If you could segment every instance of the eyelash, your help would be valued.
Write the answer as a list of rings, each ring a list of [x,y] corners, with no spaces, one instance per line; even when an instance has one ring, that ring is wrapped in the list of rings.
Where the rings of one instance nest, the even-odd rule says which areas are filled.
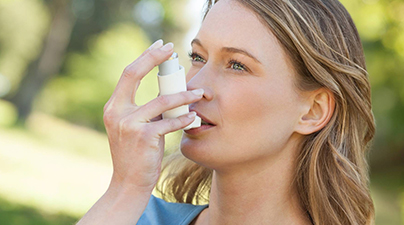
[[[228,64],[231,68],[237,72],[242,72],[246,71],[247,72],[249,71],[245,64],[242,63],[234,59],[230,59],[228,63]],[[206,63],[206,60],[201,57],[198,53],[194,52],[189,52],[189,56],[191,61],[194,62],[199,62]],[[240,69],[235,69],[233,66],[235,65],[239,65]],[[195,59],[198,58],[197,60]]]

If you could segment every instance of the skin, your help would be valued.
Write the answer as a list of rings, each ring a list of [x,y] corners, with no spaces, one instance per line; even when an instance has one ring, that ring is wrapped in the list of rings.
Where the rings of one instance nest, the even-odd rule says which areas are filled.
[[[192,67],[188,74],[188,89],[204,88],[205,92],[203,99],[190,106],[216,126],[195,135],[184,133],[181,150],[186,157],[201,165],[214,170],[209,208],[205,210],[197,220],[195,224],[263,224],[267,221],[272,221],[276,224],[310,224],[307,216],[299,206],[296,191],[292,185],[296,158],[305,129],[309,128],[308,134],[313,132],[312,122],[321,119],[321,107],[312,104],[314,95],[319,99],[329,97],[322,93],[318,96],[319,92],[303,93],[296,88],[294,70],[274,35],[259,20],[250,10],[232,0],[221,0],[211,10],[204,21],[200,30],[192,44]],[[318,110],[311,110],[313,105]],[[317,116],[312,113],[319,111]]]
[[[142,106],[137,105],[134,100],[141,79],[156,66],[168,59],[173,54],[173,47],[171,43],[164,45],[161,40],[157,41],[138,58],[125,69],[114,92],[104,108],[104,121],[108,136],[113,164],[113,176],[106,192],[77,224],[136,224],[146,207],[161,171],[161,163],[164,153],[164,134],[184,128],[195,119],[195,112],[173,119],[162,119],[161,114],[170,109],[187,104],[191,104],[191,109],[216,125],[196,133],[189,132],[184,134],[181,145],[183,154],[197,163],[214,170],[209,208],[203,211],[193,223],[198,225],[205,224],[269,224],[310,224],[306,213],[301,209],[293,182],[293,177],[300,143],[305,135],[318,131],[325,126],[332,116],[334,105],[334,99],[331,92],[322,88],[308,92],[301,92],[296,89],[294,70],[274,35],[257,18],[254,13],[232,0],[220,0],[210,11],[192,45],[193,51],[198,53],[198,57],[193,53],[193,65],[187,76],[188,82],[188,91],[172,95],[160,96]],[[240,54],[240,49],[246,52]]]

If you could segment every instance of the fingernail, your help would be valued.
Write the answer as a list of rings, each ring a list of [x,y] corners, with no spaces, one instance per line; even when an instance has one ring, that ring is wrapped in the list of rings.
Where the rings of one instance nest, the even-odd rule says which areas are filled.
[[[172,50],[174,46],[174,44],[170,42],[171,43],[168,43],[161,48],[161,50],[166,51],[167,52]]]
[[[160,39],[156,41],[148,48],[151,50],[159,48],[162,46],[163,46],[163,41],[164,40]]]
[[[196,95],[200,97],[201,96],[204,94],[204,90],[202,89],[194,89],[196,90],[192,90],[191,92]]]
[[[192,119],[196,117],[196,113],[197,112],[193,111],[191,112],[186,116],[191,119]]]

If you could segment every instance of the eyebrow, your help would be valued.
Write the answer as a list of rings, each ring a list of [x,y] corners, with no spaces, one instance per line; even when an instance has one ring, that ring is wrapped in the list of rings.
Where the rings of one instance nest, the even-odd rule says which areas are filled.
[[[249,52],[245,50],[232,47],[223,47],[222,50],[223,51],[230,53],[237,53],[242,54],[246,56],[251,58],[258,63],[262,64],[259,60],[250,53]],[[199,47],[204,47],[199,39],[193,39],[191,43],[191,46],[195,44],[201,46]]]

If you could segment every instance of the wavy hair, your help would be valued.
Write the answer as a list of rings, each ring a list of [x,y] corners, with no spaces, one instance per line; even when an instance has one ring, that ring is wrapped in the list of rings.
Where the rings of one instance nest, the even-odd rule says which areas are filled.
[[[313,90],[323,87],[329,89],[334,94],[335,102],[335,110],[329,123],[321,130],[306,136],[301,144],[300,153],[296,160],[295,177],[294,181],[298,191],[300,203],[310,216],[313,224],[353,225],[374,224],[374,207],[369,190],[368,167],[366,158],[368,149],[375,132],[375,125],[374,118],[371,108],[371,91],[364,57],[363,48],[356,28],[348,12],[338,0],[236,0],[241,4],[254,12],[264,25],[268,27],[277,38],[286,53],[296,72],[296,87],[303,91]],[[196,203],[203,201],[208,201],[212,174],[211,170],[200,166],[186,159],[179,153],[169,157],[164,170],[165,178],[161,180],[157,188],[162,194],[165,199],[179,202]],[[216,1],[208,1],[205,16],[209,10]]]

